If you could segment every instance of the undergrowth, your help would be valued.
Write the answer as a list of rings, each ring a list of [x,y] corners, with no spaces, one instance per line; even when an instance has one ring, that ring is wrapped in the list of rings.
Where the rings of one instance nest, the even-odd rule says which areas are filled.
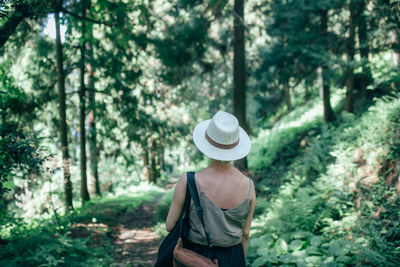
[[[111,238],[112,226],[116,224],[119,214],[133,212],[136,206],[153,201],[164,191],[160,188],[144,184],[137,186],[125,188],[125,194],[121,194],[95,199],[81,207],[76,209],[71,213],[56,217],[54,216],[49,219],[26,223],[22,218],[8,218],[9,222],[3,226],[0,232],[0,236],[4,244],[0,244],[0,266],[108,266],[114,262],[113,256],[113,242]]]
[[[349,266],[357,265],[382,266],[396,266],[399,261],[399,200],[395,185],[399,183],[398,178],[388,183],[388,176],[399,177],[400,140],[399,136],[400,98],[396,96],[380,99],[359,117],[343,112],[335,124],[321,125],[318,132],[309,125],[317,124],[306,120],[295,127],[287,128],[294,132],[283,137],[267,138],[269,142],[277,142],[277,144],[259,143],[260,147],[258,151],[262,157],[267,155],[262,152],[274,146],[281,147],[268,155],[276,157],[284,147],[298,137],[298,133],[304,130],[315,131],[311,134],[307,133],[301,136],[303,148],[297,151],[298,155],[292,159],[281,174],[281,180],[285,181],[274,195],[265,189],[265,184],[259,184],[261,195],[267,191],[268,198],[259,198],[264,210],[258,212],[253,224],[252,236],[248,256],[248,263],[252,266]],[[277,160],[263,159],[252,163],[260,166],[275,167]],[[260,180],[271,178],[267,175]],[[287,138],[283,144],[279,140]]]

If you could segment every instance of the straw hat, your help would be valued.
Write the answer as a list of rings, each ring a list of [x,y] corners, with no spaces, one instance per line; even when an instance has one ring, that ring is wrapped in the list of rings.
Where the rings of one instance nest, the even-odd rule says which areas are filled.
[[[193,139],[196,146],[201,152],[210,158],[223,161],[229,161],[241,159],[249,153],[251,146],[249,137],[245,131],[240,127],[237,118],[229,113],[223,111],[219,111],[211,118],[213,119],[201,122],[196,126],[193,132]]]

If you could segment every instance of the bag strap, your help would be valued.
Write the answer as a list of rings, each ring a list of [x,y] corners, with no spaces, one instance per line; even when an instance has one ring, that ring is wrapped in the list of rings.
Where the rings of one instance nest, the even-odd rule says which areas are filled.
[[[212,244],[210,235],[206,230],[204,222],[203,214],[203,210],[200,204],[197,188],[195,182],[195,177],[194,172],[188,172],[187,175],[187,182],[189,190],[195,206],[197,214],[204,229],[209,249],[209,258],[212,260],[216,259],[215,258],[215,252]]]
[[[184,205],[181,212],[179,220],[178,219],[179,225],[179,236],[182,237],[183,230],[183,226],[185,222],[189,219],[189,213],[191,198],[190,189],[189,191],[189,187],[187,184],[186,191],[185,200]]]

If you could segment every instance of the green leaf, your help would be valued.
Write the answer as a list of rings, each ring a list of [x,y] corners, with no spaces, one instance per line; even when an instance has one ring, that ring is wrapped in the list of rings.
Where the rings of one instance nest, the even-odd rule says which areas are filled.
[[[275,250],[271,250],[270,253],[269,257],[268,258],[268,262],[274,263],[277,264],[279,263],[278,255],[276,251]]]
[[[351,264],[352,262],[352,257],[343,255],[339,256],[337,259],[336,257],[336,261],[342,263],[347,264]]]
[[[320,236],[315,236],[311,238],[311,242],[310,240],[312,246],[316,247],[320,246],[320,245],[322,242],[323,238]]]
[[[297,258],[291,255],[283,255],[279,257],[279,260],[283,263],[287,264],[292,263],[296,263],[297,259]]]
[[[276,243],[275,247],[276,249],[279,254],[286,254],[288,251],[288,246],[285,240],[283,239],[279,239]]]
[[[307,254],[310,255],[322,255],[322,253],[318,248],[311,246],[312,247],[307,247],[306,250]]]
[[[257,254],[260,256],[268,256],[269,254],[269,249],[266,247],[261,247],[257,249]]]
[[[322,262],[325,264],[326,264],[330,263],[334,261],[334,257],[332,256],[328,257]]]
[[[295,251],[296,251],[301,249],[304,243],[304,241],[298,240],[294,240],[290,243],[289,248],[290,250]]]
[[[273,241],[273,239],[271,237],[263,236],[258,238],[257,238],[250,241],[250,246],[255,247],[269,247]]]
[[[306,254],[306,251],[304,250],[298,250],[293,252],[292,251],[292,255],[296,257],[299,257],[304,258]]]
[[[341,248],[337,242],[331,242],[330,246],[329,247],[328,252],[331,254],[329,255],[340,256],[341,254]]]
[[[305,260],[308,263],[318,266],[320,265],[322,261],[321,262],[321,257],[319,256],[308,256],[310,257],[306,257]]]
[[[262,266],[266,264],[268,260],[268,258],[266,257],[260,257],[258,258],[253,262],[251,266],[256,267]]]

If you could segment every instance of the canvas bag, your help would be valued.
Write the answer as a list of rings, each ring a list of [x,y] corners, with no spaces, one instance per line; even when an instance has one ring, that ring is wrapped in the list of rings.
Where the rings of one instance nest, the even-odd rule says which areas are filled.
[[[208,245],[209,249],[208,257],[203,256],[183,247],[183,243],[182,238],[179,238],[175,247],[173,255],[174,263],[174,267],[218,267],[218,262],[215,256],[214,248],[213,247],[209,233],[206,231],[203,216],[203,210],[200,204],[194,176],[194,172],[187,172],[187,188],[195,205],[196,211],[203,226],[207,240]]]
[[[178,221],[175,225],[171,232],[168,233],[168,234],[161,244],[159,248],[156,262],[154,267],[173,267],[173,253],[179,238],[182,237],[187,237],[189,226],[188,224],[189,216],[190,200],[191,202],[190,192],[187,185],[186,192],[185,203]]]

